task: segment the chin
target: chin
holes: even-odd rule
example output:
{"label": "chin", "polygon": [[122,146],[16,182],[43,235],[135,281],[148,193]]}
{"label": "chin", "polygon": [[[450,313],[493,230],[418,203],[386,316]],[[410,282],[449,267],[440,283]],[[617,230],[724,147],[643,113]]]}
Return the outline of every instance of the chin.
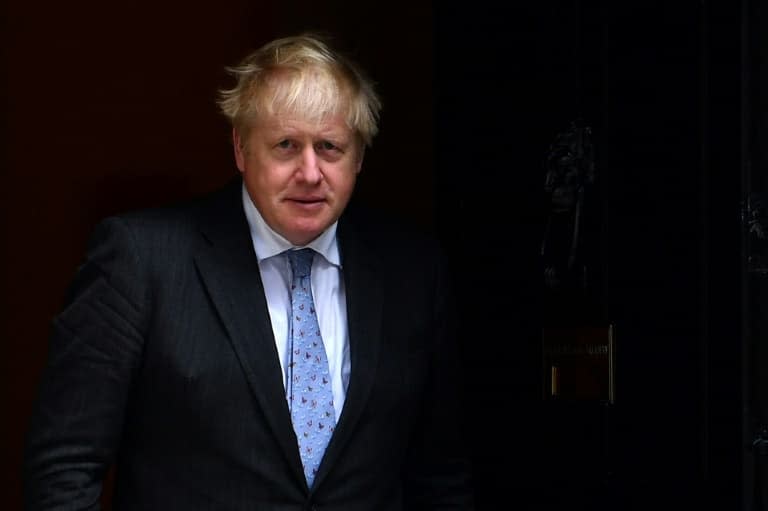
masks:
{"label": "chin", "polygon": [[319,236],[325,229],[295,229],[290,232],[290,238],[286,238],[295,245],[305,245],[307,244]]}

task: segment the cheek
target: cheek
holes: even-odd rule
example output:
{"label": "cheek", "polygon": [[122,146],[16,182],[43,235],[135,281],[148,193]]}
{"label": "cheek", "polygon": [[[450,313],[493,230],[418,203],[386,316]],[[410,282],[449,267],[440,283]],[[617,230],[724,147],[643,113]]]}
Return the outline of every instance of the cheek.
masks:
{"label": "cheek", "polygon": [[267,212],[273,210],[276,199],[281,190],[268,173],[258,172],[252,167],[246,170],[243,174],[243,179],[251,199],[263,214],[270,214]]}
{"label": "cheek", "polygon": [[288,185],[290,178],[290,173],[283,171],[278,167],[268,166],[254,162],[249,166],[244,174],[244,179],[249,182],[255,189],[255,191],[263,195],[273,195],[277,193]]}
{"label": "cheek", "polygon": [[352,193],[355,185],[355,178],[346,177],[342,179],[338,179],[330,185],[334,199],[338,207],[344,207]]}
{"label": "cheek", "polygon": [[355,186],[359,170],[357,166],[348,166],[333,174],[336,176],[335,189],[340,193],[349,193]]}

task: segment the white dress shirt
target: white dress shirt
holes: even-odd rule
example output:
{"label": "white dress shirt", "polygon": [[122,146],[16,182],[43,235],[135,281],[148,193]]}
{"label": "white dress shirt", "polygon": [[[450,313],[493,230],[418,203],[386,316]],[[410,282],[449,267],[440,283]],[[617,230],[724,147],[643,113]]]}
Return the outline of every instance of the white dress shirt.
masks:
{"label": "white dress shirt", "polygon": [[[346,299],[336,234],[337,223],[334,223],[317,238],[305,246],[316,251],[311,270],[312,293],[321,333],[329,364],[329,370],[332,381],[333,400],[337,423],[341,413],[347,390],[351,365],[350,360],[347,322]],[[291,313],[290,284],[292,277],[288,258],[279,254],[296,247],[268,226],[250,198],[244,185],[242,191],[243,205],[259,266],[286,391],[290,376],[287,364],[290,349],[288,319]]]}

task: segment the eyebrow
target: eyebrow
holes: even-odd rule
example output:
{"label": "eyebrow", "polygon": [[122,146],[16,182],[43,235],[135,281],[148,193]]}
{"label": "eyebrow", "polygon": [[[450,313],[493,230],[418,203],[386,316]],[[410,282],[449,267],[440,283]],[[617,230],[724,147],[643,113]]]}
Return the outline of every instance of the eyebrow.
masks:
{"label": "eyebrow", "polygon": [[346,132],[337,129],[333,129],[325,131],[311,132],[290,128],[281,127],[281,128],[276,134],[275,138],[282,139],[288,137],[294,137],[299,136],[302,138],[307,135],[314,139],[329,140],[341,142],[348,142],[354,138],[354,134],[351,132]]}

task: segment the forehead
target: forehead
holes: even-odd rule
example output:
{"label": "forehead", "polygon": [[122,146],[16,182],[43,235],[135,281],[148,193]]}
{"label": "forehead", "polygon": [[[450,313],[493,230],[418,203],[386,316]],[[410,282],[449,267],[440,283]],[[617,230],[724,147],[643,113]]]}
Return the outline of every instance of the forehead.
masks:
{"label": "forehead", "polygon": [[252,126],[254,132],[260,132],[265,135],[282,136],[309,136],[316,137],[349,138],[355,133],[348,125],[344,116],[336,114],[319,120],[309,119],[293,115],[287,115],[265,114],[258,115]]}

